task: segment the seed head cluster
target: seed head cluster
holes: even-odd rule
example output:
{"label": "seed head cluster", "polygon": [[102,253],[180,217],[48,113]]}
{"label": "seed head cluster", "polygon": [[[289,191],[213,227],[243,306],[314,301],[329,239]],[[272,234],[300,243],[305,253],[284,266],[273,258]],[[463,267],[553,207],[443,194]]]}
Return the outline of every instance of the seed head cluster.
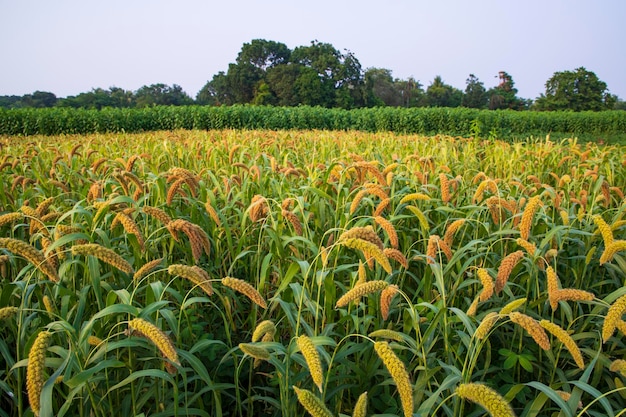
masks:
{"label": "seed head cluster", "polygon": [[[167,335],[153,324],[141,318],[136,318],[129,321],[128,326],[132,333],[136,333],[150,340],[159,350],[164,357],[174,364],[180,366],[177,352],[172,342]],[[175,368],[167,367],[169,372],[175,371]]]}
{"label": "seed head cluster", "polygon": [[42,389],[44,382],[44,372],[46,352],[52,337],[52,333],[45,331],[41,331],[36,338],[28,354],[28,362],[26,376],[26,381],[28,397],[31,408],[35,416],[39,416],[40,406],[40,398]]}
{"label": "seed head cluster", "polygon": [[413,394],[412,385],[410,381],[409,375],[404,364],[393,351],[387,342],[375,342],[374,349],[393,379],[397,387],[405,417],[412,417],[414,407],[413,400]]}
{"label": "seed head cluster", "polygon": [[514,411],[505,399],[493,389],[483,384],[477,383],[465,383],[458,386],[456,392],[459,397],[465,400],[478,404],[490,413],[492,417],[515,417]]}

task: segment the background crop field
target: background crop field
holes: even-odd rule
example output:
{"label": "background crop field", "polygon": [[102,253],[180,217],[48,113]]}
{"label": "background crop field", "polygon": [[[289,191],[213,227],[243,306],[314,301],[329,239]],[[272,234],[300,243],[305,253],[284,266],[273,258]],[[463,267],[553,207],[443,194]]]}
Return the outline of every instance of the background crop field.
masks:
{"label": "background crop field", "polygon": [[1,138],[0,188],[0,416],[259,416],[346,415],[493,416],[619,416],[626,410],[626,321],[626,222],[624,198],[626,183],[626,148],[541,139],[519,142],[381,133],[298,131],[177,130],[135,134],[125,133]]}
{"label": "background crop field", "polygon": [[394,132],[400,134],[412,134],[429,135],[444,134],[454,136],[510,140],[523,140],[529,137],[544,137],[549,133],[554,139],[577,138],[587,141],[626,144],[626,111],[547,112],[502,110],[498,111],[441,107],[423,108],[382,107],[347,110],[305,106],[283,107],[234,105],[230,106],[158,106],[142,108],[107,108],[100,110],[61,108],[0,109],[0,135],[46,135],[139,132],[184,129],[212,130],[217,129],[312,130],[350,130],[366,132]]}

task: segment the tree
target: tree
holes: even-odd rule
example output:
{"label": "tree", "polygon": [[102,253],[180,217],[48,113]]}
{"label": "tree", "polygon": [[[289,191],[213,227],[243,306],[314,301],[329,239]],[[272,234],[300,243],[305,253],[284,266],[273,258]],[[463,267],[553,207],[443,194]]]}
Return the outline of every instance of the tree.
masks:
{"label": "tree", "polygon": [[95,88],[88,92],[82,93],[75,97],[71,96],[64,100],[63,106],[70,105],[68,106],[79,108],[96,109],[100,109],[111,106],[110,95],[107,91],[101,88]]}
{"label": "tree", "polygon": [[341,55],[341,66],[339,71],[335,78],[337,91],[336,106],[343,108],[363,107],[365,101],[365,97],[363,71],[360,63],[354,54],[350,50],[345,50],[345,53]]}
{"label": "tree", "polygon": [[331,107],[334,100],[334,90],[329,89],[327,80],[326,83],[319,75],[316,70],[310,67],[302,67],[296,80],[293,87],[298,98],[298,104],[313,106],[318,106]]}
{"label": "tree", "polygon": [[228,94],[230,98],[231,104],[241,104],[250,103],[254,97],[257,84],[263,79],[264,73],[262,70],[250,63],[244,62],[245,63],[238,64],[230,63],[226,75],[226,81],[228,88]]}
{"label": "tree", "polygon": [[235,62],[230,64],[226,73],[222,72],[217,75],[201,89],[197,96],[197,102],[201,104],[231,104],[242,103],[292,105],[302,104],[349,108],[364,105],[363,75],[360,63],[350,51],[342,54],[331,45],[314,41],[308,46],[301,46],[291,51],[282,43],[260,39],[256,39],[244,44]]}
{"label": "tree", "polygon": [[427,106],[436,107],[458,107],[461,103],[463,95],[462,91],[444,83],[441,76],[436,76],[432,83],[426,90],[425,103]]}
{"label": "tree", "polygon": [[267,83],[263,80],[258,83],[258,84],[255,90],[254,97],[251,104],[260,105],[269,105],[273,104],[275,100],[273,96]]}
{"label": "tree", "polygon": [[250,64],[264,72],[277,65],[283,64],[288,62],[291,54],[291,52],[285,44],[273,41],[269,41],[262,39],[255,39],[248,43],[244,43],[236,61],[237,65]]}
{"label": "tree", "polygon": [[203,105],[229,105],[233,104],[227,78],[223,70],[214,75],[211,81],[207,82],[198,93],[196,97],[196,103]]}
{"label": "tree", "polygon": [[423,89],[423,85],[417,80],[411,77],[406,80],[395,79],[394,83],[399,91],[402,98],[402,106],[407,107],[416,107],[424,105],[425,97],[425,93]]}
{"label": "tree", "polygon": [[586,110],[599,111],[613,108],[616,101],[616,97],[609,94],[606,83],[600,80],[594,72],[586,70],[583,66],[572,71],[555,72],[551,78],[545,83],[546,91],[536,100],[535,107],[539,110],[565,110],[582,111]]}
{"label": "tree", "polygon": [[521,110],[527,107],[528,103],[527,101],[517,97],[518,90],[514,87],[513,77],[504,71],[500,71],[497,76],[500,81],[497,86],[488,90],[487,95],[489,99],[489,109],[493,110],[500,109],[508,109]]}
{"label": "tree", "polygon": [[266,77],[267,83],[271,91],[275,98],[275,104],[281,106],[295,106],[299,104],[300,99],[294,87],[299,76],[302,66],[291,63],[277,65],[267,70]]}
{"label": "tree", "polygon": [[114,86],[109,88],[110,102],[112,107],[125,108],[134,107],[135,103],[135,99],[134,95],[132,91],[126,90]]}
{"label": "tree", "polygon": [[18,104],[22,97],[20,96],[13,95],[9,96],[5,95],[6,96],[0,96],[0,108],[12,108],[17,107],[17,103]]}
{"label": "tree", "polygon": [[222,71],[217,74],[201,89],[196,98],[199,104],[222,105],[220,104],[230,105],[238,103],[269,103],[273,101],[270,86],[265,79],[267,72],[276,67],[288,62],[291,52],[285,44],[261,39],[255,39],[248,43],[244,43],[235,63],[230,63],[226,74]]}
{"label": "tree", "polygon": [[108,90],[100,88],[95,88],[88,92],[80,94],[76,96],[70,96],[58,101],[58,106],[63,107],[68,107],[94,109],[101,109],[105,107],[133,107],[135,104],[135,98],[132,92],[116,87],[112,87]]}
{"label": "tree", "polygon": [[56,95],[50,92],[36,91],[32,94],[27,94],[21,97],[21,99],[14,105],[17,107],[31,107],[38,108],[53,107],[57,103],[57,99]]}
{"label": "tree", "polygon": [[488,99],[484,85],[474,74],[470,74],[468,79],[466,81],[466,87],[465,92],[463,96],[462,102],[462,106],[470,108],[477,108],[479,109],[486,108]]}
{"label": "tree", "polygon": [[[301,98],[308,97],[308,101],[315,97],[314,101],[324,107],[334,107],[338,106],[349,108],[363,103],[363,76],[360,63],[352,53],[347,50],[344,55],[330,44],[312,41],[310,46],[302,46],[295,48],[291,55],[291,62],[302,67],[299,77],[303,78],[296,81],[302,93],[306,92]],[[318,81],[313,80],[312,74],[316,74]],[[306,82],[313,83],[307,86]],[[314,92],[313,88],[320,90]],[[304,100],[301,104],[306,104]]]}
{"label": "tree", "polygon": [[180,86],[175,84],[171,87],[161,83],[141,87],[135,94],[137,107],[145,107],[157,105],[172,105],[176,106],[192,104],[193,100],[184,92]]}
{"label": "tree", "polygon": [[326,107],[333,107],[335,103],[335,87],[338,80],[341,67],[341,53],[330,44],[312,41],[310,46],[302,46],[296,47],[292,53],[291,62],[305,68],[300,73],[299,78],[296,83],[300,91],[301,104],[308,104],[313,105],[312,103]]}
{"label": "tree", "polygon": [[368,106],[401,106],[403,103],[401,94],[394,82],[391,70],[382,68],[368,68],[365,72],[364,77],[366,104]]}

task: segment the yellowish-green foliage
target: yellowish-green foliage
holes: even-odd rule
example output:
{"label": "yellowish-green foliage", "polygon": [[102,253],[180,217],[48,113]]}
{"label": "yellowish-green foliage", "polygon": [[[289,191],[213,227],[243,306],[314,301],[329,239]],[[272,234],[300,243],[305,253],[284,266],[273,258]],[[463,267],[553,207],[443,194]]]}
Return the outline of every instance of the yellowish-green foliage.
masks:
{"label": "yellowish-green foliage", "polygon": [[[48,137],[0,137],[0,253],[0,410],[9,417],[40,413],[51,415],[227,415],[231,416],[432,415],[451,417],[489,413],[493,416],[571,414],[555,394],[580,395],[589,415],[617,415],[626,408],[624,368],[626,241],[626,147],[544,138],[517,142],[346,131],[175,131]],[[214,115],[209,108],[189,115],[191,123]],[[163,108],[163,126],[173,123]]]}
{"label": "yellowish-green foliage", "polygon": [[261,340],[273,340],[276,332],[276,327],[274,323],[270,320],[264,320],[256,326],[253,333],[251,338],[252,342],[257,342]]}
{"label": "yellowish-green foliage", "polygon": [[480,340],[484,339],[488,334],[494,325],[500,317],[498,313],[494,312],[489,312],[480,322],[479,326],[476,329],[475,333],[475,337]]}
{"label": "yellowish-green foliage", "polygon": [[6,306],[8,307],[4,307],[0,308],[0,320],[7,320],[11,318],[15,315],[16,315],[20,308],[12,306]]}

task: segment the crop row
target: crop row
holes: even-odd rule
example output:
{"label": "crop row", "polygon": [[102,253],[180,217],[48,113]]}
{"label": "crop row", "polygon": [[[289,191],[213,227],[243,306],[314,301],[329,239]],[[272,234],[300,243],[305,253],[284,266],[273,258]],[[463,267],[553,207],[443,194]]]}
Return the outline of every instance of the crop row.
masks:
{"label": "crop row", "polygon": [[626,111],[588,112],[535,112],[493,111],[459,108],[367,108],[350,110],[309,107],[222,106],[218,107],[186,106],[182,107],[156,107],[141,109],[114,109],[92,110],[63,108],[41,109],[0,109],[0,134],[11,135],[38,135],[81,134],[116,132],[142,132],[178,129],[280,129],[355,130],[369,132],[380,132],[389,131],[406,134],[469,136],[504,139],[521,139],[531,136],[542,137],[549,133],[560,136],[609,141],[622,140],[626,131]]}

